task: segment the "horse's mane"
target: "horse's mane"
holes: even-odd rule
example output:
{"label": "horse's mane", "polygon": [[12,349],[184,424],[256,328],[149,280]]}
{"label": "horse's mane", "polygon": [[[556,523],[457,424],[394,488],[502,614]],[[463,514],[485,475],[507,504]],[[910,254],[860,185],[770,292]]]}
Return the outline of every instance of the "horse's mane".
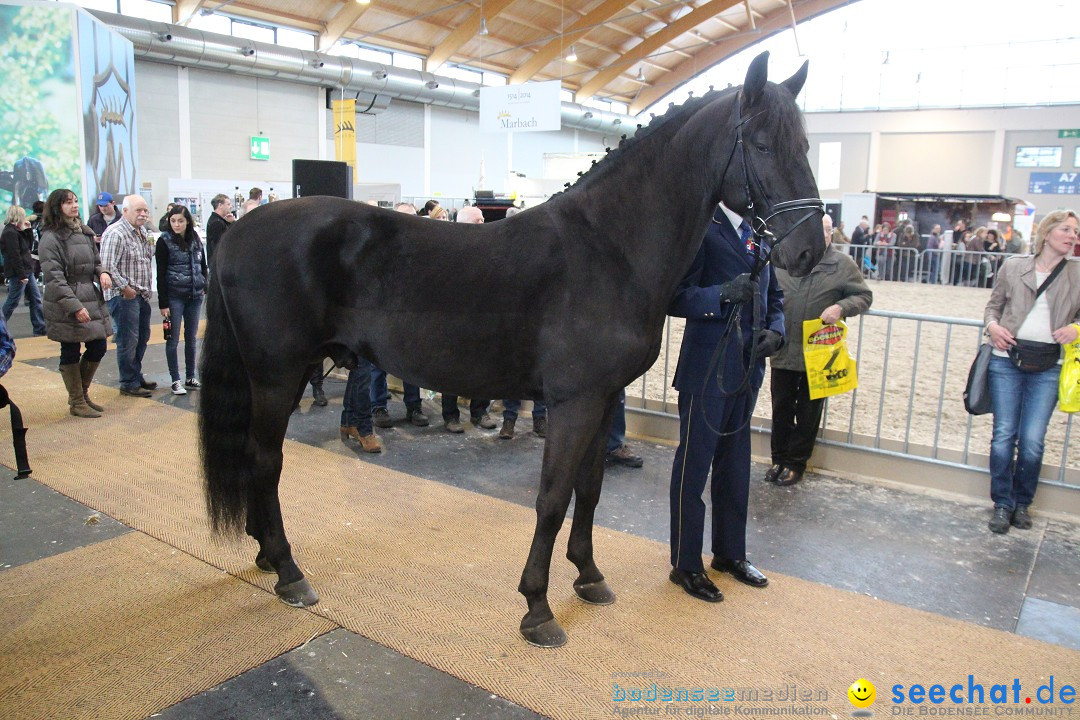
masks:
{"label": "horse's mane", "polygon": [[741,86],[737,86],[718,91],[713,89],[699,97],[692,97],[680,105],[670,104],[667,111],[662,115],[653,117],[647,125],[638,125],[635,134],[629,137],[624,135],[615,149],[608,148],[607,154],[593,165],[590,169],[580,175],[579,179],[568,187],[568,191],[585,188],[600,181],[610,173],[612,167],[617,167],[619,159],[628,152],[634,150],[645,140],[654,135],[660,130],[684,123],[701,109],[715,100],[738,91]]}
{"label": "horse's mane", "polygon": [[[622,156],[638,147],[645,140],[655,135],[662,130],[682,125],[699,111],[714,102],[740,91],[742,85],[718,90],[711,89],[702,96],[690,98],[679,106],[671,103],[663,115],[653,117],[647,125],[638,125],[637,130],[632,137],[623,136],[616,148],[608,148],[607,154],[581,175],[577,181],[568,185],[566,190],[556,194],[587,188],[603,180],[611,171],[611,167],[617,167]],[[783,97],[787,92],[774,84],[767,83],[762,97],[769,104],[770,118],[775,125],[779,140],[785,147],[806,135],[803,117],[795,102],[783,102]]]}

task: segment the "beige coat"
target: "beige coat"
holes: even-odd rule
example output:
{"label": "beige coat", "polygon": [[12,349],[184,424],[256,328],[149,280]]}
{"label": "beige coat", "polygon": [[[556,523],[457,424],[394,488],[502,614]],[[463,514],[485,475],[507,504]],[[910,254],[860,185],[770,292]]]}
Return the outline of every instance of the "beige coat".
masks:
{"label": "beige coat", "polygon": [[[1014,257],[1006,258],[999,269],[991,297],[984,311],[984,327],[995,321],[1015,335],[1033,306],[1038,286],[1037,282],[1034,256]],[[1068,265],[1056,278],[1045,292],[1051,313],[1051,330],[1056,330],[1071,323],[1080,322],[1080,259],[1067,260]]]}
{"label": "beige coat", "polygon": [[[42,232],[39,247],[39,258],[45,283],[43,298],[43,309],[49,338],[58,342],[83,342],[106,338],[113,333],[112,322],[100,289],[95,285],[103,271],[93,237],[94,231],[83,224],[81,234],[66,226],[59,230],[49,229]],[[80,308],[85,308],[90,316],[90,323],[80,323],[74,317]]]}

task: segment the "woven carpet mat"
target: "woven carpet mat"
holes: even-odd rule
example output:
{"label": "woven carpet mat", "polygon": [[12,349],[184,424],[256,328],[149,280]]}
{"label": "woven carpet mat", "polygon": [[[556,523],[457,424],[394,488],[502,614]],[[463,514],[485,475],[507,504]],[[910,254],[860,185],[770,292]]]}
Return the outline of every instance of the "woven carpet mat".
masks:
{"label": "woven carpet mat", "polygon": [[[594,535],[598,563],[620,598],[612,607],[588,607],[573,596],[574,567],[563,558],[568,526],[560,534],[552,569],[550,598],[555,614],[570,635],[567,646],[547,651],[525,645],[516,630],[526,605],[516,588],[533,532],[533,510],[400,473],[306,445],[287,442],[281,492],[282,506],[294,553],[323,600],[310,611],[393,649],[550,717],[573,719],[604,717],[639,708],[690,715],[710,714],[708,704],[692,700],[664,704],[615,700],[616,693],[637,687],[680,688],[759,693],[757,702],[736,703],[790,714],[851,713],[845,692],[855,679],[865,678],[878,685],[878,714],[886,713],[892,685],[966,683],[969,674],[986,687],[1018,678],[1030,694],[1054,674],[1057,683],[1080,684],[1079,652],[773,573],[769,587],[761,591],[721,578],[726,601],[713,606],[689,597],[668,581],[667,545],[598,527]],[[253,541],[222,542],[209,535],[198,473],[194,414],[127,396],[107,399],[105,418],[87,421],[67,416],[63,387],[55,373],[17,363],[5,381],[39,401],[27,408],[33,476],[58,491],[268,591],[274,579],[253,569]],[[795,705],[784,698],[792,687],[816,699]],[[209,607],[213,599],[194,593],[187,601]],[[4,447],[0,461],[12,465],[11,450]],[[278,607],[268,594],[264,605]]]}
{"label": "woven carpet mat", "polygon": [[0,648],[0,718],[40,718],[142,718],[259,665],[335,627],[330,622],[310,613],[297,613],[280,603],[269,603],[263,592],[142,533],[134,532],[3,572],[3,638]]}

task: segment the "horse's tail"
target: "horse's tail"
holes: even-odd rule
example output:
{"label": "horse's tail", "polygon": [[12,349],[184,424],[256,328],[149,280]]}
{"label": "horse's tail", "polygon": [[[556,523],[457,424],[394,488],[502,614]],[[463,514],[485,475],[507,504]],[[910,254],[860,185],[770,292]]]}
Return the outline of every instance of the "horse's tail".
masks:
{"label": "horse's tail", "polygon": [[235,334],[227,312],[219,283],[212,274],[207,295],[207,322],[200,367],[203,386],[199,393],[200,408],[199,423],[201,456],[206,483],[205,490],[208,511],[213,529],[218,533],[237,534],[244,528],[252,469],[248,449],[252,402],[250,387]]}

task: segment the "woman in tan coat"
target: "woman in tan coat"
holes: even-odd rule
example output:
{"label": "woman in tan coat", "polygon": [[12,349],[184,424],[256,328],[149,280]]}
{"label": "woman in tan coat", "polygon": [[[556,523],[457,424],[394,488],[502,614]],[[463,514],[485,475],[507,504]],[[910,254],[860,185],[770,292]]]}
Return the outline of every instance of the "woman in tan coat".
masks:
{"label": "woman in tan coat", "polygon": [[102,267],[94,239],[94,231],[80,221],[78,198],[70,189],[53,190],[46,201],[39,250],[39,254],[45,286],[43,307],[48,337],[61,344],[59,369],[68,391],[70,414],[80,417],[100,417],[103,408],[89,400],[88,388],[107,348],[105,339],[114,332],[101,290],[112,288],[111,278]]}

